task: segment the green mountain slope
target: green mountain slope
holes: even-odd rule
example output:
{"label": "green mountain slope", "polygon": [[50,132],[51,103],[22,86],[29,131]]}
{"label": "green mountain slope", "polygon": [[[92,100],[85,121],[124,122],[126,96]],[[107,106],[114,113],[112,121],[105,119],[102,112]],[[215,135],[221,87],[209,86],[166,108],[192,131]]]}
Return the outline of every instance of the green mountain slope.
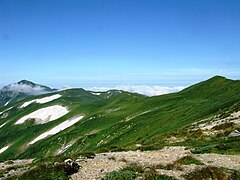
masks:
{"label": "green mountain slope", "polygon": [[[9,146],[6,150],[0,153],[1,160],[16,158],[30,158],[62,154],[72,154],[90,151],[97,151],[99,152],[111,150],[130,149],[136,149],[136,144],[140,144],[144,147],[154,144],[160,144],[164,141],[160,137],[174,133],[189,126],[193,123],[228,110],[240,102],[240,81],[229,80],[218,76],[192,86],[180,92],[176,93],[153,97],[149,97],[116,90],[105,92],[96,92],[86,91],[82,89],[71,89],[50,94],[31,97],[7,106],[0,108],[0,112],[4,112],[0,115],[0,149]],[[31,119],[22,124],[14,124],[20,119],[25,116],[42,108],[50,107],[55,105],[59,105],[67,108],[69,112],[60,118],[44,124],[36,124],[36,120]],[[29,142],[62,123],[78,116],[83,116],[85,117],[66,129],[42,139],[33,144],[29,145]],[[35,101],[22,108],[23,104],[32,100],[51,96],[56,94],[61,95],[61,97],[42,104]]]}

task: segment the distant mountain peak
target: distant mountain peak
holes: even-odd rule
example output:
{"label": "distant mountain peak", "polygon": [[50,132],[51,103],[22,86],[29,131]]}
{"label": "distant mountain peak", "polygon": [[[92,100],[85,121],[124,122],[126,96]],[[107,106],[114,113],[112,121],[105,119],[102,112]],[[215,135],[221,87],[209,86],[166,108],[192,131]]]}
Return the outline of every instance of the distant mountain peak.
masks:
{"label": "distant mountain peak", "polygon": [[227,78],[222,76],[217,75],[209,79],[208,80],[208,81],[217,80],[230,80],[228,79]]}
{"label": "distant mountain peak", "polygon": [[16,83],[10,84],[4,87],[0,90],[0,106],[4,105],[5,104],[8,102],[12,102],[20,100],[30,96],[35,95],[44,94],[56,91],[56,89],[52,89],[46,86],[40,85],[41,84],[36,84],[30,81],[26,80],[22,80]]}
{"label": "distant mountain peak", "polygon": [[32,85],[36,85],[36,84],[30,81],[26,80],[22,80],[18,82],[15,84],[19,84]]}
{"label": "distant mountain peak", "polygon": [[207,80],[202,82],[202,84],[210,85],[215,86],[216,86],[217,89],[217,86],[223,86],[225,84],[233,82],[233,80],[227,78],[222,76],[215,76]]}
{"label": "distant mountain peak", "polygon": [[215,76],[207,80],[200,82],[189,87],[183,90],[182,93],[193,93],[197,95],[199,95],[199,93],[205,94],[207,96],[212,95],[214,96],[222,92],[223,91],[228,90],[231,85],[235,84],[235,81],[222,76]]}

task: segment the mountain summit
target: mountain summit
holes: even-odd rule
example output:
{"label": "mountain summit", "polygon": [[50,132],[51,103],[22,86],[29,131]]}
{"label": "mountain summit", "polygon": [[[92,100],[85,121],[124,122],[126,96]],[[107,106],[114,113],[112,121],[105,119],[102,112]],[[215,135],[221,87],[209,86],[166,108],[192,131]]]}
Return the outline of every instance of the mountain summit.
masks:
{"label": "mountain summit", "polygon": [[[16,83],[19,84],[23,84],[33,86],[34,86],[38,85],[30,81],[26,80],[22,80]],[[42,86],[41,84],[40,86]]]}
{"label": "mountain summit", "polygon": [[41,84],[36,84],[30,81],[26,80],[22,80],[16,83],[10,84],[4,87],[0,90],[0,107],[8,104],[9,103],[15,102],[24,98],[29,97],[27,96],[38,95],[48,93],[56,91],[56,89],[52,89],[46,86],[40,85]]}
{"label": "mountain summit", "polygon": [[224,92],[231,92],[235,91],[238,92],[238,88],[240,83],[240,81],[237,80],[237,81],[225,78],[226,77],[219,76],[215,76],[207,80],[200,82],[185,89],[180,93],[185,94],[189,94],[197,96],[201,95],[202,96],[215,96],[220,95]]}
{"label": "mountain summit", "polygon": [[[56,91],[56,89],[52,89],[49,87],[42,85],[33,83],[33,82],[26,80],[22,80],[16,83],[16,84],[20,85],[29,86],[33,88],[35,89],[33,90],[38,90],[39,87],[39,90],[49,92]],[[36,93],[38,94],[37,91]],[[42,94],[41,92],[40,94]]]}

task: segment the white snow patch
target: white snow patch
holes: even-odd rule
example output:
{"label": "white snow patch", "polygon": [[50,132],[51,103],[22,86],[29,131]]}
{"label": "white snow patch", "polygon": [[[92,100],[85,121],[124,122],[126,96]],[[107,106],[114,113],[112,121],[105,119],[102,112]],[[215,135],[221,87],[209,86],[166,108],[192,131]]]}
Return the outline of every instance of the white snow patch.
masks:
{"label": "white snow patch", "polygon": [[240,111],[236,112],[235,112],[231,114],[234,118],[236,118],[240,117]]}
{"label": "white snow patch", "polygon": [[38,124],[42,124],[58,119],[63,116],[67,114],[69,112],[67,108],[60,105],[53,105],[48,107],[42,108],[31,113],[30,114],[23,117],[16,122],[15,125],[17,124],[21,124],[25,122],[30,119],[35,119],[35,123]]}
{"label": "white snow patch", "polygon": [[62,146],[55,154],[58,155],[64,152],[69,149],[72,145],[76,143],[77,139],[75,139],[73,140],[67,144]]}
{"label": "white snow patch", "polygon": [[0,115],[8,111],[14,107],[11,107],[1,112],[0,111]]}
{"label": "white snow patch", "polygon": [[58,152],[57,154],[60,154],[66,151],[68,148],[72,146],[72,144],[70,144],[66,146],[61,148]]}
{"label": "white snow patch", "polygon": [[100,95],[102,94],[99,92],[91,92],[91,94],[99,96]]}
{"label": "white snow patch", "polygon": [[33,100],[26,102],[22,104],[23,105],[19,107],[22,108],[26,107],[31,104],[35,102],[36,102],[36,100]]}
{"label": "white snow patch", "polygon": [[1,125],[0,126],[1,129],[7,122],[6,122]]}
{"label": "white snow patch", "polygon": [[0,154],[7,150],[10,146],[8,145],[0,149]]}
{"label": "white snow patch", "polygon": [[158,108],[153,108],[155,109],[145,111],[131,116],[131,115],[126,117],[125,120],[122,121],[129,121],[137,117],[148,113],[153,111],[157,109]]}
{"label": "white snow patch", "polygon": [[4,106],[7,106],[8,105],[10,101],[6,102]]}
{"label": "white snow patch", "polygon": [[121,109],[122,108],[117,108],[113,109],[109,109],[105,111],[108,113],[109,113],[117,111]]}
{"label": "white snow patch", "polygon": [[52,101],[61,97],[61,95],[60,94],[56,94],[48,97],[46,97],[39,99],[32,100],[24,103],[22,105],[20,108],[22,108],[26,107],[31,104],[34,103],[42,104]]}
{"label": "white snow patch", "polygon": [[38,141],[43,139],[49,136],[54,135],[60,132],[73,125],[82,119],[85,116],[77,116],[77,117],[67,120],[56,126],[50,130],[40,135],[29,143],[27,144],[30,145],[31,145]]}
{"label": "white snow patch", "polygon": [[9,107],[11,108],[6,109],[4,112],[11,110],[13,107]]}

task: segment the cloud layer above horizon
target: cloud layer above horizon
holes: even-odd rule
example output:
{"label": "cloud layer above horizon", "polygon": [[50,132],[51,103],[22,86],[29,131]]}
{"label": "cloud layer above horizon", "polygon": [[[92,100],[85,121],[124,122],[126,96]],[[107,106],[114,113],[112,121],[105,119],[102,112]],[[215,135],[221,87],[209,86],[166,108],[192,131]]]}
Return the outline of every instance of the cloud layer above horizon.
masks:
{"label": "cloud layer above horizon", "polygon": [[139,85],[119,85],[121,86],[109,87],[94,87],[86,88],[86,90],[101,92],[110,90],[114,89],[117,90],[121,90],[129,92],[134,93],[142,94],[148,96],[156,96],[160,95],[165,94],[176,92],[183,90],[186,87],[181,86],[175,87],[169,87],[157,86]]}

